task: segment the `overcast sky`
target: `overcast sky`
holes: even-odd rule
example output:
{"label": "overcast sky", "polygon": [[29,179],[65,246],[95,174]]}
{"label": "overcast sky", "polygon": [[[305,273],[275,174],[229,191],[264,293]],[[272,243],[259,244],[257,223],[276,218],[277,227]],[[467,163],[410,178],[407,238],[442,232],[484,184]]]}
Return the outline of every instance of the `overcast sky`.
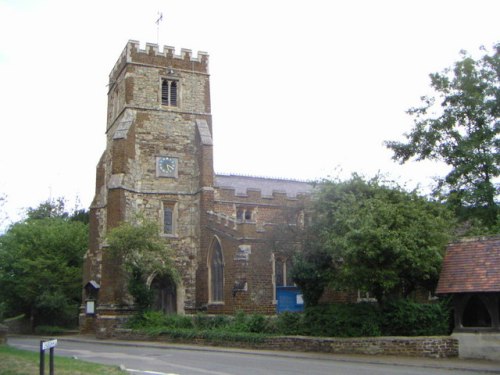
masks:
{"label": "overcast sky", "polygon": [[[347,176],[354,171],[371,177],[379,171],[411,187],[419,184],[425,189],[433,176],[444,173],[446,169],[437,165],[413,163],[400,166],[391,160],[391,152],[382,145],[384,140],[403,140],[402,135],[411,129],[412,120],[404,111],[419,104],[419,96],[430,93],[428,74],[452,66],[462,48],[477,55],[480,44],[489,47],[500,40],[500,0],[341,1],[249,0],[80,1],[0,0],[0,105],[2,117],[0,143],[0,193],[8,196],[4,209],[12,220],[18,220],[22,208],[36,205],[47,198],[64,197],[73,205],[77,197],[82,207],[88,207],[94,194],[96,164],[105,148],[105,135],[108,74],[129,39],[171,46],[209,53],[210,62],[215,168],[216,172],[300,179],[313,179],[331,176]],[[155,22],[158,12],[164,13],[158,32]]]}

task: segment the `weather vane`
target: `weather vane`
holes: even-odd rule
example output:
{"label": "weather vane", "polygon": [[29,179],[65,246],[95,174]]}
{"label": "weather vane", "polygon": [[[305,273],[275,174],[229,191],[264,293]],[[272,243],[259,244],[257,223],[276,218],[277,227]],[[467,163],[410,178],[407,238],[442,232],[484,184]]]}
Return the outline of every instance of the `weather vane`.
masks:
{"label": "weather vane", "polygon": [[157,26],[157,44],[159,47],[159,35],[160,23],[163,19],[163,13],[158,11],[158,17],[156,21],[155,22]]}

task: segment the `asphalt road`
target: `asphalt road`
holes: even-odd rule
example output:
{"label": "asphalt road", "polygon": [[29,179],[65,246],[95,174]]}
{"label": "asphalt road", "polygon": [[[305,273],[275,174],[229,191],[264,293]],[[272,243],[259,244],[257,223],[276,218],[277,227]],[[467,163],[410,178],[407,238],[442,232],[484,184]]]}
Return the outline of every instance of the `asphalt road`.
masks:
{"label": "asphalt road", "polygon": [[[459,361],[407,360],[382,358],[335,356],[331,355],[282,352],[267,352],[240,350],[230,350],[202,347],[184,347],[155,344],[116,342],[74,339],[61,337],[55,349],[55,355],[74,357],[87,361],[125,367],[130,374],[167,375],[223,375],[316,374],[341,375],[361,374],[380,375],[403,374],[413,375],[446,374],[457,374],[500,373],[500,369],[488,362],[480,362],[476,363]],[[40,338],[34,337],[15,336],[8,339],[8,344],[21,349],[39,351]]]}

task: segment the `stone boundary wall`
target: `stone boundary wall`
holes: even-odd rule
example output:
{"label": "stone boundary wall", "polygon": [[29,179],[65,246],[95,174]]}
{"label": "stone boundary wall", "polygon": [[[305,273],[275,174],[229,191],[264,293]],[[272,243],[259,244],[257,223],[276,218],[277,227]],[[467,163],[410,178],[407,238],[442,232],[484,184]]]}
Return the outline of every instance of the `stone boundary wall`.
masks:
{"label": "stone boundary wall", "polygon": [[175,343],[219,346],[254,349],[294,351],[305,352],[316,352],[338,354],[390,355],[399,356],[433,358],[451,358],[458,357],[459,351],[459,344],[457,339],[448,336],[422,337],[374,337],[352,338],[329,338],[294,336],[282,336],[267,338],[262,342],[257,343],[228,341],[223,343],[196,338],[191,340],[179,339],[172,339],[166,335],[152,336],[136,333],[128,329],[116,329],[113,338],[121,340],[140,340]]}
{"label": "stone boundary wall", "polygon": [[8,319],[5,319],[2,324],[8,328],[9,333],[18,334],[28,334],[32,333],[32,329],[30,319],[25,317],[26,316],[22,315],[20,316]]}
{"label": "stone boundary wall", "polygon": [[7,326],[0,324],[0,344],[6,344],[7,342],[7,336],[8,330],[9,330]]}

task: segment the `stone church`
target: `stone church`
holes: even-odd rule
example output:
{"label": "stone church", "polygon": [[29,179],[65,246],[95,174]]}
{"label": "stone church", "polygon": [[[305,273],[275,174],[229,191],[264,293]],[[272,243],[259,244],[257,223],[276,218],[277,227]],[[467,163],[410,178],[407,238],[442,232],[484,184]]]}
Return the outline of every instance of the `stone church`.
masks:
{"label": "stone church", "polygon": [[285,228],[301,228],[307,216],[305,212],[313,187],[309,182],[216,174],[213,167],[214,128],[212,122],[210,96],[209,56],[200,51],[195,58],[190,50],[182,49],[178,56],[172,47],[147,44],[144,51],[136,41],[129,41],[109,75],[108,105],[106,130],[107,146],[97,166],[95,197],[90,208],[90,242],[84,265],[83,303],[80,316],[80,327],[83,332],[95,332],[103,336],[107,335],[135,310],[127,290],[126,278],[116,260],[106,250],[106,232],[125,221],[129,221],[138,213],[158,223],[158,231],[175,253],[175,264],[181,277],[175,282],[167,277],[151,275],[148,282],[155,295],[155,308],[170,313],[194,313],[201,311],[213,314],[241,311],[271,314],[286,310],[300,311],[303,307],[300,291],[291,282],[289,273],[291,258]]}

